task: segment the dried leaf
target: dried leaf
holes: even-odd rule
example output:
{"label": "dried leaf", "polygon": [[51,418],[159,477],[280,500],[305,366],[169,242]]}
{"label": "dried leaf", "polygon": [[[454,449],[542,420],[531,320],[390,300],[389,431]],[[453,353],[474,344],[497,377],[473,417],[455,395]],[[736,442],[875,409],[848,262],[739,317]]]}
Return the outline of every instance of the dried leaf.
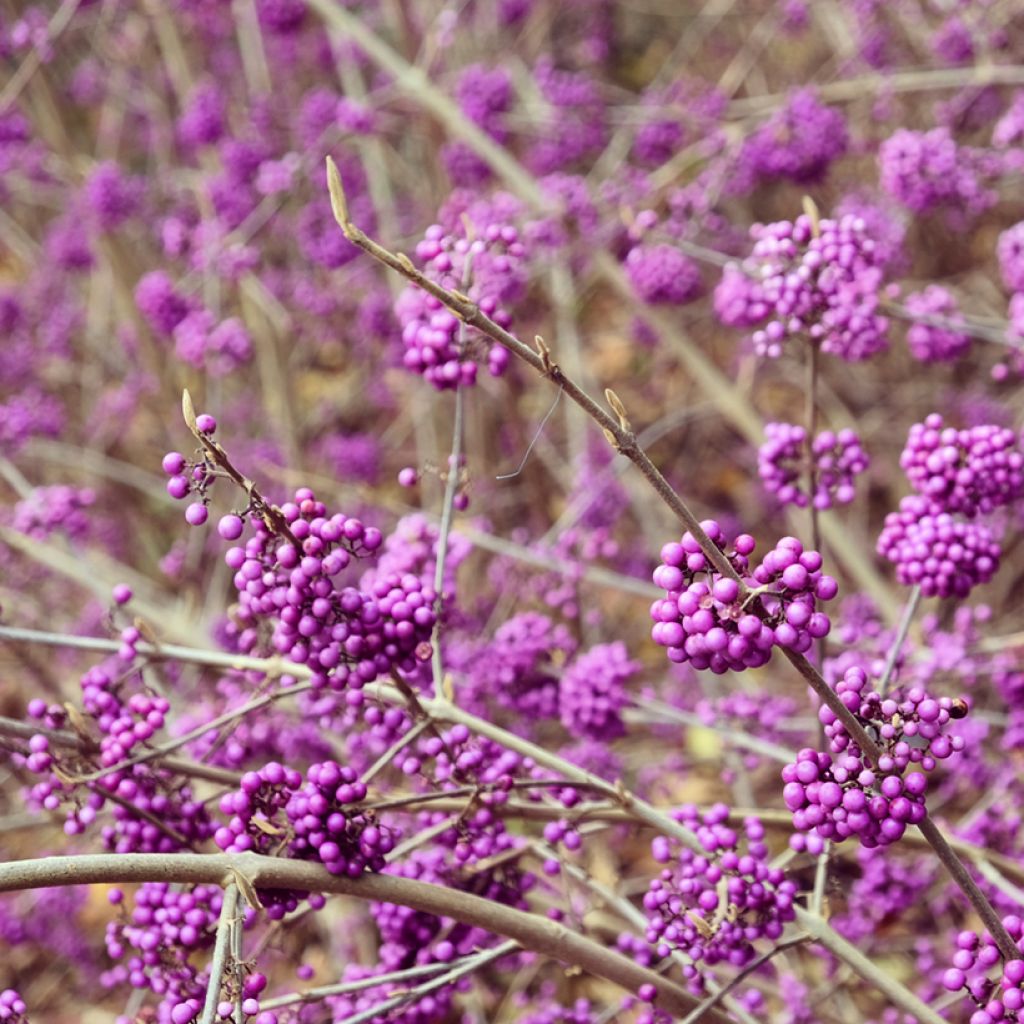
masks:
{"label": "dried leaf", "polygon": [[255,886],[246,876],[232,867],[231,874],[243,900],[252,908],[261,910],[264,907],[258,897]]}

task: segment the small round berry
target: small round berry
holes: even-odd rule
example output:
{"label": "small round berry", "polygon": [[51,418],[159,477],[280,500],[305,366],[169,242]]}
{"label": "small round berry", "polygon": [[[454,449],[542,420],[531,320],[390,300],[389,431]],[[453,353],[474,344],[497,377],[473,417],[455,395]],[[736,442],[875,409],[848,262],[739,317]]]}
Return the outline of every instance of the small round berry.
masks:
{"label": "small round berry", "polygon": [[114,602],[118,605],[123,605],[130,601],[133,595],[131,588],[127,584],[121,583],[114,586],[112,593]]}
{"label": "small round berry", "polygon": [[200,433],[207,434],[213,434],[217,428],[217,421],[212,415],[203,413],[196,417],[196,426]]}
{"label": "small round berry", "polygon": [[186,521],[193,526],[201,526],[208,520],[208,510],[206,506],[200,502],[194,502],[187,507],[185,514]]}
{"label": "small round berry", "polygon": [[166,486],[167,493],[174,499],[179,500],[187,496],[190,490],[190,485],[188,479],[182,475],[175,475],[168,480]]}
{"label": "small round berry", "polygon": [[419,478],[417,470],[413,467],[405,467],[398,472],[398,482],[401,487],[410,488],[417,484]]}
{"label": "small round berry", "polygon": [[233,514],[229,514],[222,517],[218,524],[218,533],[222,539],[230,541],[237,540],[242,534],[244,527],[244,522],[240,516]]}
{"label": "small round berry", "polygon": [[184,470],[186,466],[186,459],[180,452],[168,452],[163,458],[162,463],[163,472],[171,476],[176,476],[181,474]]}

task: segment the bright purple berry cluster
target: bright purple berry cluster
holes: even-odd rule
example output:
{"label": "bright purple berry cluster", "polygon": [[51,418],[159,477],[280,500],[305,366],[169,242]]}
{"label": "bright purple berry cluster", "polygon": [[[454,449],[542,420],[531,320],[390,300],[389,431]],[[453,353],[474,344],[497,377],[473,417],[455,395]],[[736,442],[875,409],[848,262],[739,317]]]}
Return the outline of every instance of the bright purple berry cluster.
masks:
{"label": "bright purple berry cluster", "polygon": [[[220,810],[231,819],[214,833],[214,843],[227,852],[283,853],[289,857],[320,862],[331,873],[356,877],[365,872],[382,870],[386,855],[393,847],[394,830],[378,824],[375,813],[355,807],[366,797],[367,789],[353,769],[330,760],[311,765],[304,778],[296,771],[273,762],[243,775],[240,789],[221,798]],[[287,898],[274,900],[279,912],[294,901]]]}
{"label": "bright purple berry cluster", "polygon": [[799,184],[817,183],[824,177],[830,165],[847,151],[849,135],[845,118],[841,112],[822,103],[812,88],[794,90],[783,106],[760,125],[744,143],[739,160],[742,172],[763,180],[787,179]]}
{"label": "bright purple berry cluster", "polygon": [[965,323],[956,300],[948,290],[938,285],[929,285],[925,290],[907,295],[904,304],[908,312],[916,319],[907,332],[908,346],[914,358],[923,362],[952,362],[964,356],[971,347],[971,336],[958,328]]}
{"label": "bright purple berry cluster", "polygon": [[[486,225],[478,237],[468,237],[465,224],[455,233],[448,233],[439,224],[430,227],[415,252],[424,265],[424,273],[444,287],[466,293],[485,314],[501,326],[508,328],[512,320],[505,306],[520,296],[523,286],[524,247],[513,225],[493,223]],[[477,358],[485,360],[492,376],[502,376],[510,360],[507,350],[465,327],[454,314],[428,293],[410,285],[395,303],[405,349],[403,362],[408,369],[423,376],[441,390],[476,383]]]}
{"label": "bright purple berry cluster", "polygon": [[[832,600],[838,591],[835,580],[821,572],[822,559],[819,553],[805,549],[798,539],[786,536],[751,570],[749,558],[756,546],[753,538],[745,534],[737,536],[728,552],[729,541],[718,523],[710,519],[700,524],[751,590],[749,597],[742,599],[740,583],[714,572],[696,540],[687,532],[678,543],[666,544],[661,553],[662,563],[653,574],[654,583],[667,591],[666,597],[655,602],[651,609],[654,642],[667,648],[669,660],[720,673],[765,665],[776,646],[804,653],[831,629],[828,616],[817,610],[816,602]],[[755,614],[753,601],[757,600],[764,615]]]}
{"label": "bright purple berry cluster", "polygon": [[852,501],[855,495],[855,477],[866,471],[870,462],[855,431],[848,429],[822,432],[815,437],[808,455],[806,429],[799,425],[777,422],[765,424],[766,441],[758,451],[758,473],[767,491],[775,495],[781,503],[805,507],[812,501],[802,483],[808,475],[808,462],[813,466],[815,488],[813,498],[814,507],[821,510]]}
{"label": "bright purple berry cluster", "polygon": [[379,551],[384,540],[379,530],[339,513],[331,516],[309,488],[301,488],[279,509],[293,540],[272,531],[263,518],[254,519],[254,533],[243,546],[230,548],[226,556],[239,597],[235,624],[239,649],[249,652],[260,648],[263,622],[272,627],[271,649],[313,670],[314,685],[356,689],[393,669],[412,671],[430,657],[430,640],[436,618],[434,590],[413,573],[375,573],[366,587],[342,586],[334,579],[356,559]]}
{"label": "bright purple berry cluster", "polygon": [[[158,1019],[165,1024],[188,1024],[196,1019],[202,1007],[209,975],[191,962],[192,955],[212,947],[223,900],[221,886],[201,885],[185,888],[160,882],[145,882],[137,889],[133,910],[107,926],[106,947],[109,956],[118,963],[104,975],[103,982],[109,987],[127,983],[134,989],[151,991],[159,996]],[[123,905],[124,893],[119,889],[112,889],[107,898],[116,906]],[[255,912],[249,909],[246,913],[247,922],[254,920]]]}
{"label": "bright purple berry cluster", "polygon": [[[217,469],[208,458],[189,460],[181,453],[174,451],[165,454],[162,460],[162,469],[169,478],[166,485],[167,493],[177,501],[193,495],[196,499],[185,508],[185,519],[191,526],[202,526],[208,519],[209,489],[217,478]],[[213,415],[201,414],[196,417],[196,427],[202,434],[211,435],[216,431],[217,424]]]}
{"label": "bright purple berry cluster", "polygon": [[27,1015],[27,1006],[15,989],[5,989],[0,994],[0,1021],[4,1024],[29,1024],[29,1019]]}
{"label": "bright purple berry cluster", "polygon": [[[703,812],[693,806],[682,807],[671,816],[694,831],[704,852],[696,852],[662,835],[652,841],[653,859],[666,866],[650,884],[642,902],[648,919],[646,937],[662,958],[679,949],[695,961],[711,966],[723,962],[736,966],[746,965],[755,955],[753,943],[761,938],[778,940],[787,922],[793,920],[796,884],[786,878],[783,869],[771,867],[764,826],[757,817],[744,818],[742,834],[747,850],[741,850],[741,832],[728,824],[729,808],[720,803]],[[685,969],[691,981],[696,980],[694,968]]]}
{"label": "bright purple berry cluster", "polygon": [[183,362],[198,368],[207,368],[213,376],[226,376],[251,359],[252,345],[248,332],[240,319],[231,317],[218,322],[208,309],[198,309],[191,312],[178,322],[172,332],[177,356]]}
{"label": "bright purple berry cluster", "polygon": [[683,305],[697,298],[701,289],[701,275],[698,266],[675,246],[665,243],[651,245],[638,245],[631,249],[625,260],[626,273],[636,293],[646,302],[653,304]]}
{"label": "bright purple berry cluster", "polygon": [[[794,828],[801,832],[815,832],[820,838],[841,841],[855,835],[866,848],[887,845],[901,838],[908,824],[918,824],[925,815],[926,772],[932,771],[938,762],[965,748],[963,737],[946,735],[951,722],[967,714],[967,705],[961,700],[930,697],[920,686],[886,698],[869,687],[867,674],[857,666],[848,669],[835,688],[840,700],[875,737],[882,752],[876,767],[869,764],[865,755],[830,708],[823,706],[818,713],[829,745],[829,754],[805,747],[782,771],[784,801],[793,815]],[[911,765],[919,766],[923,770],[904,774]]]}
{"label": "bright purple berry cluster", "polygon": [[90,532],[90,519],[85,510],[95,503],[96,493],[90,488],[79,488],[63,485],[34,488],[31,493],[15,504],[10,524],[16,530],[37,540],[45,540],[56,531],[62,531],[70,540],[83,540]]}
{"label": "bright purple berry cluster", "polygon": [[[987,934],[981,937],[974,931],[961,931],[956,938],[956,950],[952,958],[952,966],[942,974],[942,986],[949,992],[964,992],[977,1009],[969,1018],[970,1024],[1017,1024],[1024,1019],[1024,923],[1018,915],[1012,914],[1002,918],[1002,924],[1022,955],[1018,958],[1004,961],[997,945]],[[989,974],[994,968],[999,972],[994,976]]]}
{"label": "bright purple berry cluster", "polygon": [[943,126],[926,131],[898,130],[880,145],[879,151],[880,185],[888,194],[912,211],[919,214],[942,208],[952,209],[969,217],[976,216],[992,205],[997,196],[986,184],[985,164],[977,150],[959,145],[948,128]]}
{"label": "bright purple berry cluster", "polygon": [[1007,289],[1014,293],[1024,292],[1024,221],[1020,221],[1000,234],[996,251],[1002,278]]}
{"label": "bright purple berry cluster", "polygon": [[752,226],[750,233],[755,243],[750,257],[741,264],[728,264],[715,294],[715,310],[724,323],[737,326],[763,325],[751,335],[755,349],[759,355],[774,358],[781,355],[785,341],[802,335],[825,351],[852,363],[866,359],[887,346],[888,319],[878,312],[882,286],[882,272],[875,256],[875,246],[862,220],[850,214],[837,220],[817,219],[804,214],[795,220]]}
{"label": "bright purple berry cluster", "polygon": [[985,424],[959,430],[945,426],[941,414],[933,413],[922,422],[912,426],[899,462],[914,490],[930,501],[932,511],[961,514],[971,518],[1017,501],[1024,495],[1024,449],[1016,432],[1008,428]]}
{"label": "bright purple berry cluster", "polygon": [[[169,707],[167,700],[144,691],[126,695],[124,684],[112,670],[95,666],[81,678],[82,708],[100,736],[96,756],[66,751],[54,752],[45,733],[31,737],[25,768],[45,777],[30,789],[30,804],[52,812],[69,803],[63,830],[69,835],[79,835],[96,820],[99,811],[111,802],[113,823],[102,828],[104,846],[115,852],[175,852],[206,840],[213,830],[204,805],[193,797],[190,787],[163,770],[146,763],[107,772],[84,786],[88,795],[83,797],[74,776],[116,766],[130,756],[136,746],[145,744],[163,727]],[[64,727],[69,717],[65,707],[36,699],[28,704],[28,715],[50,728]]]}
{"label": "bright purple berry cluster", "polygon": [[625,688],[626,683],[641,667],[639,663],[630,659],[625,643],[617,642],[597,645],[575,658],[562,675],[558,686],[559,711],[562,723],[574,735],[609,741],[621,736],[626,732],[621,712],[629,701]]}
{"label": "bright purple berry cluster", "polygon": [[902,499],[898,510],[887,515],[877,543],[877,551],[895,565],[897,578],[904,585],[919,585],[924,596],[955,597],[964,598],[975,586],[988,582],[998,570],[1001,549],[991,530],[983,523],[958,521],[948,512],[935,512],[931,501],[919,495],[912,495]]}

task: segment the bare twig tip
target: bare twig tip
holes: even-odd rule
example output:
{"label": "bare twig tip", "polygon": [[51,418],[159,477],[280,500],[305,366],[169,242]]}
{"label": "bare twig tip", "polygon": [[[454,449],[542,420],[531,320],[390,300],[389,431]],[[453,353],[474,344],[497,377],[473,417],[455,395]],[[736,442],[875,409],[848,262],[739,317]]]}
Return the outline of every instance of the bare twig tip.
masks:
{"label": "bare twig tip", "polygon": [[190,393],[186,387],[182,394],[182,409],[184,421],[189,429],[192,433],[198,435],[198,430],[196,416],[192,399]]}
{"label": "bare twig tip", "polygon": [[804,195],[802,199],[803,210],[805,214],[811,222],[812,230],[815,237],[820,236],[820,214],[817,206],[813,199],[808,195]]}
{"label": "bare twig tip", "polygon": [[618,395],[612,389],[608,388],[605,391],[605,396],[608,403],[618,418],[620,427],[627,432],[630,428],[628,417],[625,407]]}
{"label": "bare twig tip", "polygon": [[326,159],[327,178],[331,204],[333,214],[340,228],[347,237],[351,229],[351,224],[348,213],[347,202],[340,173],[334,160],[328,155]]}

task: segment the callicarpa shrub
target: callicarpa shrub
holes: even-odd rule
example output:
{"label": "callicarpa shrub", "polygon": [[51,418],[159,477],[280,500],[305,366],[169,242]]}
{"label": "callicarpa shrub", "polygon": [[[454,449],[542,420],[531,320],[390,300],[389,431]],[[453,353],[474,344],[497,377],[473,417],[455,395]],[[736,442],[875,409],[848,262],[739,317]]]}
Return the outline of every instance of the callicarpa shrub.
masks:
{"label": "callicarpa shrub", "polygon": [[1024,1021],[1024,642],[1019,619],[1024,523],[1024,21],[1013,3],[751,1],[731,6],[614,0],[361,3],[357,0],[83,0],[49,4],[13,0],[0,22],[0,1022],[148,1024],[697,1024],[999,1024]]}

